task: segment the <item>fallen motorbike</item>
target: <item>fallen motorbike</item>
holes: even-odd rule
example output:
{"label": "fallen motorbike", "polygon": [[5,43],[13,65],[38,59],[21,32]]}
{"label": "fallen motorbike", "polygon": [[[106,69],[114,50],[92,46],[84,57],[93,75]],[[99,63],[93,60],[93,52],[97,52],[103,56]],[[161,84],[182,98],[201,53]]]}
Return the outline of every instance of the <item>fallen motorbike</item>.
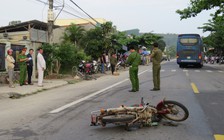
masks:
{"label": "fallen motorbike", "polygon": [[165,118],[172,121],[179,122],[183,121],[187,119],[189,115],[188,109],[185,106],[178,102],[169,100],[165,100],[165,99],[160,102],[155,106],[150,105],[149,103],[145,104],[142,97],[140,105],[135,105],[128,107],[122,105],[121,107],[115,108],[103,109],[96,111],[91,112],[91,126],[94,126],[101,125],[105,128],[106,124],[111,123],[120,125],[124,124],[128,130],[130,126],[135,124],[139,124],[141,127],[146,126],[150,126],[153,124],[152,123],[161,121],[161,119]]}

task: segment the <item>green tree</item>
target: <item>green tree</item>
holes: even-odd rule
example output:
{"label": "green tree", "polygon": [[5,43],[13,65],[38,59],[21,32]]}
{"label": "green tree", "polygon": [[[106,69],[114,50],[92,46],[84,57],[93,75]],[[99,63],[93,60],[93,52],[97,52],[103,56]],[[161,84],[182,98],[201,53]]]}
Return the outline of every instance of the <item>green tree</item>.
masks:
{"label": "green tree", "polygon": [[115,40],[111,37],[116,33],[116,29],[113,25],[112,27],[112,22],[106,22],[105,24],[101,24],[101,26],[94,29],[92,29],[86,32],[86,34],[84,38],[84,43],[85,41],[84,48],[85,52],[89,55],[91,55],[94,59],[98,59],[102,53],[106,51],[107,53],[109,50],[113,50],[117,49],[113,47],[115,47],[113,44]]}
{"label": "green tree", "polygon": [[182,10],[177,10],[176,12],[179,14],[181,19],[184,19],[197,16],[200,13],[204,10],[214,9],[215,8],[216,10],[214,14],[215,17],[221,14],[222,16],[224,12],[224,4],[223,0],[190,0],[190,6],[189,6],[186,8]]}
{"label": "green tree", "polygon": [[59,74],[60,72],[65,71],[70,71],[72,67],[73,66],[77,66],[81,60],[89,60],[90,58],[85,54],[83,50],[81,50],[77,47],[71,42],[67,41],[68,42],[64,42],[61,44],[56,44],[52,45],[46,44],[43,45],[44,51],[44,55],[47,59],[46,58],[47,70],[47,71],[49,75],[52,67],[53,74],[54,73]]}
{"label": "green tree", "polygon": [[176,46],[170,46],[172,47],[168,47],[166,50],[167,55],[171,57],[171,58],[175,58],[176,56]]}
{"label": "green tree", "polygon": [[128,38],[125,32],[120,32],[118,31],[111,36],[112,44],[112,48],[114,53],[116,49],[118,51],[123,51],[122,48],[122,46],[126,46],[128,42]]}
{"label": "green tree", "polygon": [[212,19],[214,20],[209,20],[209,23],[205,23],[203,27],[200,27],[198,28],[203,30],[203,32],[211,32],[211,34],[207,37],[203,39],[204,43],[209,47],[213,47],[216,48],[217,51],[222,51],[220,50],[224,49],[224,16],[218,16],[214,18]]}
{"label": "green tree", "polygon": [[159,45],[159,50],[160,48],[162,52],[165,50],[166,44],[163,40],[159,40],[157,41]]}
{"label": "green tree", "polygon": [[47,67],[46,72],[49,76],[50,75],[53,73],[53,66],[54,68],[53,64],[56,59],[57,59],[55,55],[56,51],[56,49],[54,45],[52,45],[45,43],[47,44],[43,44],[42,46],[44,50],[44,54],[43,54],[46,59],[45,58]]}
{"label": "green tree", "polygon": [[112,22],[107,22],[103,24],[101,24],[101,28],[103,37],[102,40],[103,38],[103,43],[105,51],[113,50],[112,51],[114,50],[113,46],[114,48],[112,40],[112,35],[116,32],[116,28],[113,26]]}
{"label": "green tree", "polygon": [[71,70],[72,66],[77,66],[80,62],[82,60],[86,60],[90,58],[86,56],[83,50],[81,50],[76,46],[72,43],[70,42],[64,42],[66,43],[62,43],[62,44],[57,46],[58,49],[57,53],[57,57],[60,62],[62,70],[66,71],[67,70]]}
{"label": "green tree", "polygon": [[[148,48],[151,47],[154,42],[157,42],[162,39],[162,37],[155,34],[150,33],[146,33],[142,35],[139,37],[139,44],[143,46],[148,47]],[[161,45],[163,45],[162,43]]]}
{"label": "green tree", "polygon": [[72,42],[79,47],[81,47],[82,43],[82,38],[83,38],[85,34],[85,29],[84,31],[83,27],[75,25],[76,24],[74,24],[70,25],[70,26],[66,28],[63,39],[65,40],[63,41],[68,41]]}
{"label": "green tree", "polygon": [[87,31],[86,35],[84,39],[85,44],[84,46],[84,50],[88,56],[89,55],[92,56],[93,59],[98,59],[105,49],[102,31],[103,30],[99,27],[94,28],[96,29],[92,29],[88,31]]}

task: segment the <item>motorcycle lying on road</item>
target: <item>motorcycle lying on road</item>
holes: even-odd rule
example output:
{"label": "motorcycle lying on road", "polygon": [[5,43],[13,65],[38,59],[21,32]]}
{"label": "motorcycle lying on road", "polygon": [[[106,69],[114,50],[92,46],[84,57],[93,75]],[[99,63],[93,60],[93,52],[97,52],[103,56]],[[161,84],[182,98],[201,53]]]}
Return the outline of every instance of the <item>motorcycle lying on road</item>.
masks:
{"label": "motorcycle lying on road", "polygon": [[91,112],[91,126],[95,126],[100,125],[104,127],[108,124],[111,123],[121,125],[125,125],[127,129],[131,128],[129,127],[135,124],[139,124],[141,127],[146,126],[151,126],[154,122],[158,122],[162,119],[164,118],[172,121],[179,122],[183,121],[187,119],[189,115],[189,112],[187,108],[182,104],[178,102],[164,99],[161,101],[155,106],[153,106],[148,103],[145,104],[142,97],[140,105],[132,105],[134,106],[127,107],[123,105],[117,108],[115,108],[103,109]]}

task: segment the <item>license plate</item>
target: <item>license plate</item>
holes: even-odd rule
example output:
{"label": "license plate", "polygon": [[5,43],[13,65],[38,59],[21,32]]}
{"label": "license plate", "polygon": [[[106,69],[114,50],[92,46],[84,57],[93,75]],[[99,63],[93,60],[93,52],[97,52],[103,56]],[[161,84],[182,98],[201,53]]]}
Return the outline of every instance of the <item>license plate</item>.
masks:
{"label": "license plate", "polygon": [[191,59],[191,57],[189,56],[187,56],[187,59]]}

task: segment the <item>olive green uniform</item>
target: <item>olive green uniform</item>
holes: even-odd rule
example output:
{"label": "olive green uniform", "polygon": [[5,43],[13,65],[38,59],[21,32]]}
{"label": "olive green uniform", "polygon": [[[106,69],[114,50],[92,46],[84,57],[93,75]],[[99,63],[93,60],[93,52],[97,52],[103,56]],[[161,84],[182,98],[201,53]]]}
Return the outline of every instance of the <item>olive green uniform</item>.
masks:
{"label": "olive green uniform", "polygon": [[154,89],[158,89],[159,91],[160,87],[160,75],[161,65],[160,65],[162,58],[162,51],[156,47],[156,48],[153,49],[151,56],[152,60],[152,62],[153,66],[152,64],[153,77]]}
{"label": "olive green uniform", "polygon": [[[20,72],[20,85],[24,85],[26,78],[27,70],[27,66],[26,61],[22,61],[24,62],[19,62]],[[20,54],[18,58],[19,60],[21,59],[25,59],[28,57],[25,55]]]}
{"label": "olive green uniform", "polygon": [[132,89],[133,91],[137,91],[139,90],[139,86],[138,71],[138,67],[141,62],[141,56],[136,52],[132,52],[129,56],[127,61],[126,63],[130,65],[129,72],[130,81],[131,81],[132,85]]}

